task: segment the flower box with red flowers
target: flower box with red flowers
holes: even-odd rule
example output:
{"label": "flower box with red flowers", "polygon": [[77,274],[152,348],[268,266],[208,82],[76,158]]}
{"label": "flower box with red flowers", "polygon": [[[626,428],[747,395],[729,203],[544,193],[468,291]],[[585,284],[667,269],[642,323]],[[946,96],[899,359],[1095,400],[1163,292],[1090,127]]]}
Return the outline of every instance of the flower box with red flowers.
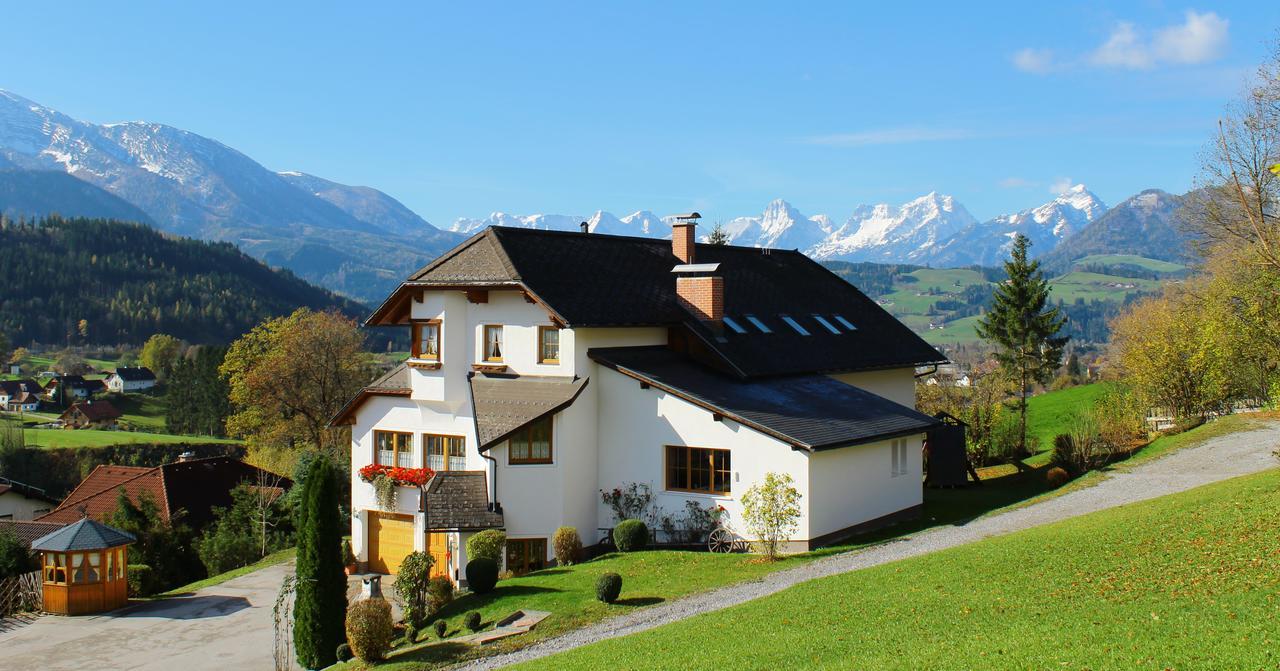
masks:
{"label": "flower box with red flowers", "polygon": [[371,483],[380,476],[385,476],[400,486],[424,486],[435,473],[431,468],[410,468],[376,464],[370,464],[358,470],[359,476],[363,482]]}

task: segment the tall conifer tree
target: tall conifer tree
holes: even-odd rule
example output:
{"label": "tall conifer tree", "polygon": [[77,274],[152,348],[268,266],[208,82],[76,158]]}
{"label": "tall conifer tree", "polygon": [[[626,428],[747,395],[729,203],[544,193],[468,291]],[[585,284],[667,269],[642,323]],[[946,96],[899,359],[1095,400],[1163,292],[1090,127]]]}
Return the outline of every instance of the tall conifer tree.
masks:
{"label": "tall conifer tree", "polygon": [[1030,241],[1019,233],[1015,239],[1011,257],[1004,265],[1008,280],[996,287],[992,309],[978,321],[977,332],[981,337],[997,346],[997,359],[1004,370],[1019,382],[1020,440],[1019,453],[1026,455],[1026,424],[1027,400],[1031,385],[1036,382],[1047,384],[1060,364],[1067,337],[1058,336],[1066,321],[1057,307],[1048,308],[1049,286],[1038,261],[1028,260]]}
{"label": "tall conifer tree", "polygon": [[298,660],[305,669],[317,669],[336,664],[336,647],[345,641],[346,594],[347,580],[342,565],[340,515],[336,475],[328,457],[320,456],[312,462],[303,486],[297,543],[296,574],[297,578],[293,634]]}

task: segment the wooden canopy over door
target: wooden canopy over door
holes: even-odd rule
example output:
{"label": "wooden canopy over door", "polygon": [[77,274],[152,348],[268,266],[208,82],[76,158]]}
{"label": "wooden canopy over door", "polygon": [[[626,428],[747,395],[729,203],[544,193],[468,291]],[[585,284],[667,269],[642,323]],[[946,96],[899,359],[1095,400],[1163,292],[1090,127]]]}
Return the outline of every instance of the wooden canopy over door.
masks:
{"label": "wooden canopy over door", "polygon": [[414,551],[414,521],[412,516],[369,511],[369,571],[394,575],[406,556]]}

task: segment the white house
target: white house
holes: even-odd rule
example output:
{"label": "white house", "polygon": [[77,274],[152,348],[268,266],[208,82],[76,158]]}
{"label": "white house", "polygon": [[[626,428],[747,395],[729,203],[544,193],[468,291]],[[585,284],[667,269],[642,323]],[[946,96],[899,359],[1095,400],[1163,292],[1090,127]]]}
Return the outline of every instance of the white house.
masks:
{"label": "white house", "polygon": [[0,381],[0,410],[12,412],[33,412],[39,409],[40,399],[43,389],[33,380],[25,379]]}
{"label": "white house", "polygon": [[45,494],[44,490],[4,478],[0,478],[0,520],[29,521],[52,510],[58,502]]}
{"label": "white house", "polygon": [[154,373],[147,367],[119,367],[107,377],[105,381],[109,391],[119,393],[142,391],[156,386],[157,379]]}
{"label": "white house", "polygon": [[[358,560],[377,572],[395,572],[405,553],[430,550],[439,572],[458,580],[467,561],[464,541],[479,529],[502,527],[508,536],[506,567],[517,572],[543,567],[553,558],[550,540],[558,526],[575,526],[586,544],[597,543],[616,522],[600,493],[635,483],[649,486],[661,511],[678,520],[689,502],[703,509],[724,507],[730,529],[747,541],[738,499],[769,472],[789,473],[802,497],[802,515],[790,549],[810,549],[917,513],[922,502],[921,446],[925,433],[938,422],[914,409],[914,366],[942,362],[944,357],[850,284],[798,252],[695,244],[692,221],[676,224],[672,240],[494,227],[475,235],[404,281],[367,320],[367,325],[404,325],[412,330],[413,352],[409,360],[365,389],[333,419],[352,428],[352,538]],[[360,469],[428,466],[436,473],[424,487],[399,486],[394,507],[383,510]]]}

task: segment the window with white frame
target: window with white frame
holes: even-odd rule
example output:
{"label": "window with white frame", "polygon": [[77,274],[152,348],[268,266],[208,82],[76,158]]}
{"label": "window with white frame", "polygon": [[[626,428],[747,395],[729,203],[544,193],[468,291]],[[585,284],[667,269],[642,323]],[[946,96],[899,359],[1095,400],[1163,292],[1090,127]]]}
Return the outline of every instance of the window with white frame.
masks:
{"label": "window with white frame", "polygon": [[908,442],[906,438],[896,439],[891,441],[891,476],[896,477],[907,474],[908,470],[908,451],[907,453]]}

